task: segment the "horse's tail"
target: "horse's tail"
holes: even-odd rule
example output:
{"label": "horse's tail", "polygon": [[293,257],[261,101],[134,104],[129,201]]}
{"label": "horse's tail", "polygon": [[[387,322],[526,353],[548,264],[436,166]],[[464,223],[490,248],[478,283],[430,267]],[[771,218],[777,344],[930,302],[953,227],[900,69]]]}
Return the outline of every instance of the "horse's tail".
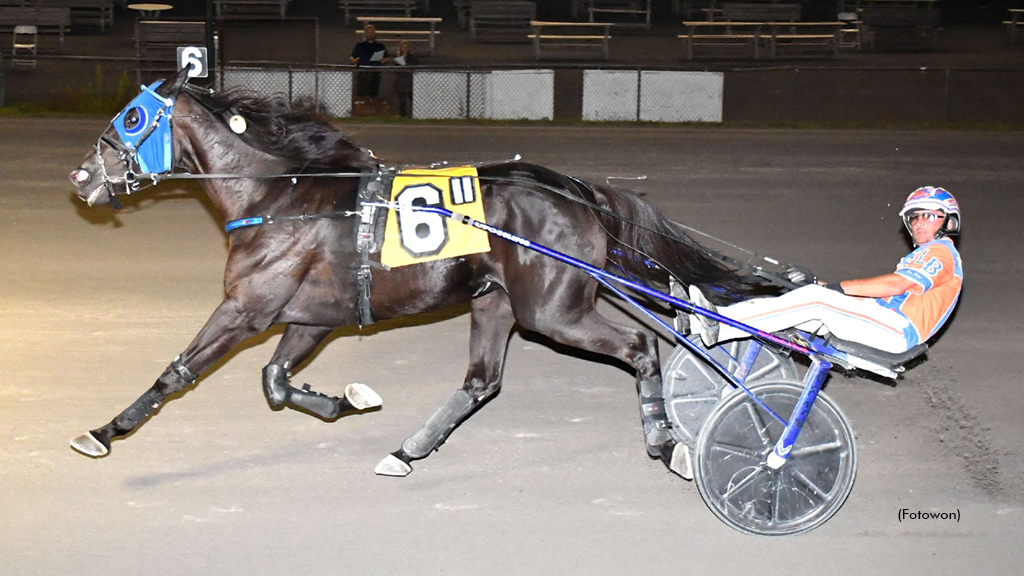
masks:
{"label": "horse's tail", "polygon": [[746,274],[727,264],[721,255],[699,244],[687,235],[681,227],[666,218],[651,204],[632,191],[602,186],[598,190],[606,197],[610,210],[622,218],[617,218],[597,212],[598,218],[615,239],[608,246],[608,268],[613,271],[616,267],[649,283],[667,285],[670,274],[686,285],[694,284],[700,287],[709,300],[717,304],[725,304],[752,297],[772,294],[777,291],[752,274]]}

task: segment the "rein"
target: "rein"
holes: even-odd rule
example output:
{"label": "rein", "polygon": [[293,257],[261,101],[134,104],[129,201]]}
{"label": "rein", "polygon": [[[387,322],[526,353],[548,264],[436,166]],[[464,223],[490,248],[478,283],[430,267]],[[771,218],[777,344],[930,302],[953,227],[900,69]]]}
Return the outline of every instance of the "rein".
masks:
{"label": "rein", "polygon": [[[785,264],[774,258],[755,253],[678,222],[669,221],[674,225],[750,255],[746,262],[715,252],[716,256],[722,261],[754,275],[792,290],[814,279],[810,271],[793,265]],[[556,194],[602,214],[673,241],[679,240],[670,235],[643,225],[594,203],[563,190],[540,182],[511,178],[475,176],[478,181],[489,181],[523,185],[542,189]],[[319,177],[355,178],[395,173],[392,169],[377,172],[354,173],[287,174],[273,175],[221,174],[198,175],[194,174],[172,174],[164,176],[147,174],[139,177],[151,177],[155,183],[161,179],[189,179],[280,178]],[[294,221],[302,221],[320,219],[337,219],[361,215],[360,211],[338,211],[334,212],[283,216],[265,215],[234,220],[225,224],[225,231],[229,233],[240,228]],[[750,263],[759,259],[774,267],[785,268],[785,276],[767,271],[760,266]],[[654,258],[635,247],[627,246],[632,250],[647,257],[650,263],[663,270],[668,270]],[[578,185],[589,188],[587,184],[574,176],[565,176]],[[414,171],[400,173],[407,176],[428,175]]]}
{"label": "rein", "polygon": [[[134,172],[133,167],[145,168],[139,156],[140,148],[161,126],[161,120],[166,120],[165,129],[169,131],[173,118],[174,100],[160,96],[154,91],[158,83],[150,87],[143,87],[143,95],[150,95],[159,108],[152,112],[152,120],[141,132],[141,136],[135,141],[124,142],[119,132],[120,142],[102,134],[95,145],[104,187],[114,208],[122,208],[116,198],[118,194],[130,195],[141,190],[140,180],[150,180],[148,187],[165,180],[244,179],[273,179],[290,178],[294,187],[298,178],[358,178],[394,176],[397,168],[379,169],[375,172],[334,172],[263,174],[229,173],[201,174],[170,172],[174,156],[166,158],[165,172],[142,171]],[[814,278],[809,271],[782,263],[776,259],[760,255],[680,223],[671,221],[673,225],[750,255],[746,262],[715,252],[716,256],[722,261],[754,275],[787,288],[793,288]],[[672,241],[680,241],[676,237],[633,221],[597,204],[564,190],[536,181],[513,178],[476,176],[479,181],[496,181],[542,189],[587,207],[591,210]],[[228,233],[241,228],[285,222],[346,218],[362,215],[360,210],[292,215],[261,215],[229,221],[224,228]],[[109,146],[117,155],[126,170],[122,177],[110,176],[102,160],[101,145]],[[223,111],[213,109],[193,92],[204,90],[187,84],[182,89],[205,109],[214,115]],[[615,241],[646,257],[645,265],[653,268],[668,269],[650,255],[613,237]],[[774,267],[785,269],[781,274],[771,273],[752,263],[758,259]],[[579,188],[594,190],[577,177],[565,176]],[[401,173],[408,176],[424,175],[413,170]],[[124,193],[117,190],[115,185],[124,184]],[[123,112],[111,121],[111,126],[122,116]],[[511,161],[520,160],[518,153]]]}

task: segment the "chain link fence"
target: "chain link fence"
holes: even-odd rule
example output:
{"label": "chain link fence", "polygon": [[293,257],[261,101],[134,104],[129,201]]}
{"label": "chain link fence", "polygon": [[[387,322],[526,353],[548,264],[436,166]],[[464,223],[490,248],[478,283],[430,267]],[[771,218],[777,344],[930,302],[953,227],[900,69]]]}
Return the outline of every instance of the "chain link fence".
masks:
{"label": "chain link fence", "polygon": [[455,119],[554,120],[554,70],[455,70],[405,69],[390,67],[351,69],[299,69],[277,70],[248,67],[226,67],[219,76],[221,88],[245,87],[264,94],[279,93],[291,101],[310,96],[327,113],[339,117],[377,115],[396,115],[420,119]]}
{"label": "chain link fence", "polygon": [[[261,62],[222,67],[204,82],[221,89],[242,85],[262,95],[281,94],[290,101],[309,99],[333,117],[393,116],[434,120],[482,119],[647,122],[730,122],[750,124],[812,123],[865,126],[956,123],[1024,126],[1024,108],[1019,103],[1024,90],[1024,69],[848,68],[810,65],[767,68],[742,68],[714,71],[654,70],[557,66],[534,69],[446,69],[427,67],[272,66]],[[40,57],[35,68],[13,68],[9,59],[4,59],[0,84],[0,100],[8,106],[20,106],[27,110],[113,114],[137,93],[134,58]]]}

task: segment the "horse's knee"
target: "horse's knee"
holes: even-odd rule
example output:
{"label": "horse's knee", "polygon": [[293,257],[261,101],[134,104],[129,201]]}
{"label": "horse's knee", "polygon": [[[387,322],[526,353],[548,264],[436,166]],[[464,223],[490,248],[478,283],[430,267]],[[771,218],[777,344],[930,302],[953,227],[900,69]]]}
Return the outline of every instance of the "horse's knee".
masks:
{"label": "horse's knee", "polygon": [[290,395],[287,369],[281,365],[271,363],[264,367],[262,375],[263,387],[268,403],[272,409],[277,410],[282,408],[286,405]]}

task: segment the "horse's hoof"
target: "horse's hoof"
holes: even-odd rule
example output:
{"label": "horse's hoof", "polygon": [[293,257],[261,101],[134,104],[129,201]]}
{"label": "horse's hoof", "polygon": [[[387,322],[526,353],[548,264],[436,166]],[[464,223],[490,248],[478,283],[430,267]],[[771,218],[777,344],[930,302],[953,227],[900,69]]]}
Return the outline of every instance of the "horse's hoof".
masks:
{"label": "horse's hoof", "polygon": [[95,458],[100,458],[109,455],[109,449],[97,439],[90,432],[81,435],[71,440],[70,444],[73,449],[84,455]]}
{"label": "horse's hoof", "polygon": [[410,465],[393,455],[389,454],[375,467],[374,473],[378,475],[397,477],[404,477],[411,473],[412,469]]}
{"label": "horse's hoof", "polygon": [[669,469],[683,478],[687,480],[693,480],[693,475],[692,460],[689,448],[684,443],[680,442],[674,445],[669,464]]}
{"label": "horse's hoof", "polygon": [[382,406],[382,398],[366,384],[354,383],[346,386],[345,393],[346,398],[352,406],[361,411]]}

